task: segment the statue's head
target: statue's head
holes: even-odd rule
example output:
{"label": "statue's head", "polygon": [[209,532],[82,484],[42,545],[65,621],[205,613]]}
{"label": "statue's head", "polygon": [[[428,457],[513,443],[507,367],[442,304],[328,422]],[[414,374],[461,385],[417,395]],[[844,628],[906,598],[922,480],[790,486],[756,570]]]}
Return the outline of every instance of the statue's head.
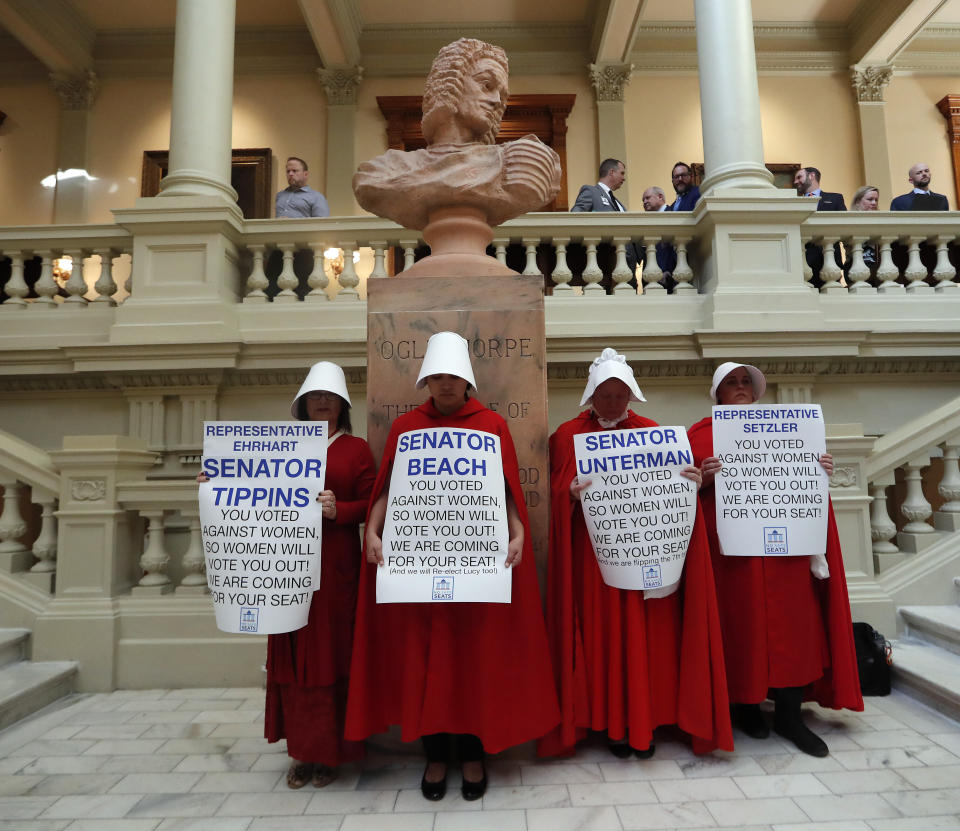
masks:
{"label": "statue's head", "polygon": [[442,125],[454,120],[464,140],[491,144],[495,142],[507,101],[508,62],[505,51],[501,48],[476,39],[462,38],[440,49],[427,77],[423,102],[422,131],[427,144],[431,144]]}

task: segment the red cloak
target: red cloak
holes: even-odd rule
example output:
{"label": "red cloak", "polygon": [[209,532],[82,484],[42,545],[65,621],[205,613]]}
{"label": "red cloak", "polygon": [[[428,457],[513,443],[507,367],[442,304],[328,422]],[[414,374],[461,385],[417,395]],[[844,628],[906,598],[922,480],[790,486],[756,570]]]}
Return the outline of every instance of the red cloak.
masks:
{"label": "red cloak", "polygon": [[367,441],[344,433],[328,446],[325,488],[335,492],[338,512],[334,520],[323,519],[320,586],[313,594],[306,626],[294,632],[268,636],[267,685],[265,712],[265,737],[271,742],[287,737],[289,755],[297,760],[334,766],[363,757],[363,745],[343,740],[347,690],[361,553],[359,525],[365,517],[375,477],[375,464]]}
{"label": "red cloak", "polygon": [[[551,527],[547,621],[561,704],[561,725],[539,744],[539,755],[568,754],[587,729],[606,731],[611,741],[628,737],[630,745],[641,750],[649,746],[655,726],[674,723],[692,736],[695,751],[702,754],[716,748],[733,750],[719,620],[706,536],[699,506],[680,584],[674,593],[664,598],[644,599],[642,591],[618,589],[604,584],[584,523],[581,506],[570,499],[569,486],[576,473],[573,435],[603,429],[587,410],[559,427],[550,440],[551,486]],[[630,411],[621,428],[653,427],[657,424]]]}
{"label": "red cloak", "polygon": [[[813,577],[808,557],[760,557],[724,556],[720,552],[716,528],[715,490],[712,483],[701,488],[700,495],[707,529],[720,610],[730,701],[738,703],[759,703],[768,696],[768,689],[813,685],[809,696],[825,707],[863,710],[863,702],[860,690],[844,566],[833,508],[829,504],[826,555],[830,577],[824,580]],[[713,454],[712,419],[707,417],[687,430],[696,465]]]}
{"label": "red cloak", "polygon": [[346,738],[361,739],[399,723],[404,741],[439,732],[477,735],[491,754],[541,736],[557,724],[559,716],[530,535],[515,449],[504,419],[471,399],[453,415],[445,416],[434,407],[432,400],[397,418],[391,426],[371,503],[389,486],[389,475],[399,436],[412,430],[443,427],[479,430],[500,436],[504,478],[526,528],[522,562],[513,568],[511,604],[485,603],[376,603],[376,564],[364,564],[361,575],[346,724]]}

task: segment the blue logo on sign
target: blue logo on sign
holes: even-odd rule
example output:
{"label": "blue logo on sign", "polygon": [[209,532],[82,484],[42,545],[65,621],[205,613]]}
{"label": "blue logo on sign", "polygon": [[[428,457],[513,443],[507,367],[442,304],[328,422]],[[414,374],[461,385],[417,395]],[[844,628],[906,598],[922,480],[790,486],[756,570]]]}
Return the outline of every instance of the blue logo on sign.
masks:
{"label": "blue logo on sign", "polygon": [[433,576],[433,583],[432,600],[440,600],[453,599],[454,585],[454,578],[441,576]]}
{"label": "blue logo on sign", "polygon": [[643,582],[644,588],[656,588],[662,586],[661,567],[659,564],[650,564],[644,566],[642,570]]}
{"label": "blue logo on sign", "polygon": [[255,608],[240,608],[240,620],[239,631],[255,633],[258,631],[258,625],[259,609]]}
{"label": "blue logo on sign", "polygon": [[787,531],[786,527],[764,527],[764,552],[766,555],[775,554],[788,554]]}

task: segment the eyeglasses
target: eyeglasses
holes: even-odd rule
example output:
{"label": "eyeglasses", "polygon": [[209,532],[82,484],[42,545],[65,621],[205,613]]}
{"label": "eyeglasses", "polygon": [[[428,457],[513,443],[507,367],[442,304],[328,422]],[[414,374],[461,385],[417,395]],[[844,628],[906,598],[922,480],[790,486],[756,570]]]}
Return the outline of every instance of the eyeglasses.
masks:
{"label": "eyeglasses", "polygon": [[311,391],[306,394],[305,398],[312,401],[327,402],[332,402],[338,398],[337,394],[324,391]]}
{"label": "eyeglasses", "polygon": [[672,179],[691,178],[691,174],[688,170],[687,172],[677,173],[672,173]]}

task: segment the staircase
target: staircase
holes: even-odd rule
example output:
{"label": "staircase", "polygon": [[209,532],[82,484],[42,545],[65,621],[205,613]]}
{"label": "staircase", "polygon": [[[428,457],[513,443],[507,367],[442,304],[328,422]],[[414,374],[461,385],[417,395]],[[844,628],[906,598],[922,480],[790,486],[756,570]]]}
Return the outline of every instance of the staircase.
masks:
{"label": "staircase", "polygon": [[72,692],[78,665],[75,661],[32,662],[25,659],[30,633],[28,629],[0,629],[0,730]]}
{"label": "staircase", "polygon": [[[960,719],[960,604],[936,606],[904,606],[897,609],[904,624],[904,635],[893,644],[893,673],[894,685],[923,701],[938,711],[955,719]],[[954,577],[954,585],[960,590],[960,577]]]}

